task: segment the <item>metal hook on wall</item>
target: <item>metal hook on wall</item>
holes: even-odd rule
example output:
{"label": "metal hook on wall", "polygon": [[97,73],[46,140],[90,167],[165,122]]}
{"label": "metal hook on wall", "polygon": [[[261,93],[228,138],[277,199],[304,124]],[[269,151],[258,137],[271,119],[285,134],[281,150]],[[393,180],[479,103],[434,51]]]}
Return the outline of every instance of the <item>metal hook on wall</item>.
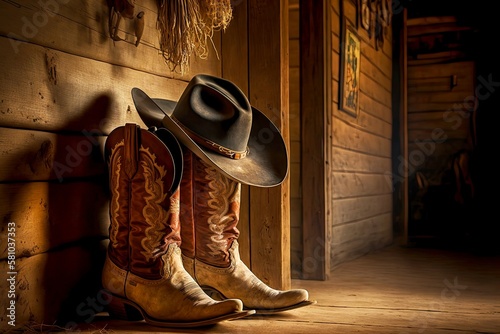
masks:
{"label": "metal hook on wall", "polygon": [[113,41],[125,41],[125,39],[119,36],[118,32],[122,17],[128,19],[134,19],[134,31],[136,38],[135,44],[136,48],[139,44],[144,30],[144,12],[142,11],[134,16],[135,5],[133,0],[109,0],[108,5],[110,10],[109,17],[109,32],[110,36]]}

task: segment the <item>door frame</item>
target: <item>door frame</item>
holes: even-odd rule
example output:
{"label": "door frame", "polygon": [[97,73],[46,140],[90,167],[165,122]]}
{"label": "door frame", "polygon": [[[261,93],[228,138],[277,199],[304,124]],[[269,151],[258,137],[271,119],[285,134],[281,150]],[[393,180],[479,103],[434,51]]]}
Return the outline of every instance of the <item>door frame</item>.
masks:
{"label": "door frame", "polygon": [[331,140],[332,110],[332,79],[331,4],[329,0],[312,1],[300,0],[299,4],[300,40],[300,86],[301,146],[302,207],[303,241],[302,279],[327,280],[330,270],[330,245],[329,226],[331,219],[331,192],[330,165],[332,144]]}

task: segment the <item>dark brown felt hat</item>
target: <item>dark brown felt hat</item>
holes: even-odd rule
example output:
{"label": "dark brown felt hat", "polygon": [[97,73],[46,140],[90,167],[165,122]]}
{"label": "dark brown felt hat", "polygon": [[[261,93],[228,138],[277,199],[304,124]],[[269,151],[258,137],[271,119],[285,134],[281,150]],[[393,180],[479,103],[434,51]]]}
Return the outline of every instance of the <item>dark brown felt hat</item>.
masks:
{"label": "dark brown felt hat", "polygon": [[243,184],[260,187],[270,187],[278,185],[284,180],[288,172],[288,154],[283,138],[277,127],[262,112],[251,106],[243,92],[233,83],[225,79],[209,75],[200,74],[193,77],[177,102],[170,100],[150,97],[139,88],[132,88],[132,97],[139,115],[147,126],[164,127],[172,132],[179,141],[205,162],[217,168],[226,176]]}

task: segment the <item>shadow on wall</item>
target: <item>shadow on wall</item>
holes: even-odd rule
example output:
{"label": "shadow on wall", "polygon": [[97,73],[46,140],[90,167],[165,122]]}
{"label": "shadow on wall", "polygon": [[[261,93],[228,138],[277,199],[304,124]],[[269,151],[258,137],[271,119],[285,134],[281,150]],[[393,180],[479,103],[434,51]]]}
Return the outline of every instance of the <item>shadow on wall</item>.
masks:
{"label": "shadow on wall", "polygon": [[2,233],[15,224],[15,268],[10,268],[10,272],[15,272],[15,285],[10,287],[15,305],[15,328],[11,325],[5,327],[10,319],[5,317],[5,311],[0,315],[2,328],[13,329],[26,328],[44,331],[46,325],[70,328],[78,322],[91,321],[90,317],[102,310],[97,302],[101,284],[101,274],[107,242],[109,221],[108,204],[108,176],[103,154],[103,146],[106,136],[100,129],[110,112],[111,98],[105,94],[97,97],[86,106],[78,118],[71,119],[54,133],[31,131],[31,136],[43,138],[40,142],[36,142],[27,149],[8,156],[16,164],[28,164],[31,175],[13,169],[11,177],[7,176],[4,185],[7,193],[3,194],[7,203],[1,206],[3,212]]}

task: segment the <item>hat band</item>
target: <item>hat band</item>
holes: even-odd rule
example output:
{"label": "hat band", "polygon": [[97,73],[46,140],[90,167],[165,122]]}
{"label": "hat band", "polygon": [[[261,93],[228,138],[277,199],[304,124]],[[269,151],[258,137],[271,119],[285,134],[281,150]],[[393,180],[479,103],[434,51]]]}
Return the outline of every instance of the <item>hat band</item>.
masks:
{"label": "hat band", "polygon": [[245,151],[238,151],[232,150],[200,136],[192,131],[175,118],[176,117],[171,116],[171,119],[179,125],[189,136],[193,141],[202,146],[212,151],[223,155],[227,157],[232,159],[237,160],[245,158],[248,155],[249,151],[248,145]]}

